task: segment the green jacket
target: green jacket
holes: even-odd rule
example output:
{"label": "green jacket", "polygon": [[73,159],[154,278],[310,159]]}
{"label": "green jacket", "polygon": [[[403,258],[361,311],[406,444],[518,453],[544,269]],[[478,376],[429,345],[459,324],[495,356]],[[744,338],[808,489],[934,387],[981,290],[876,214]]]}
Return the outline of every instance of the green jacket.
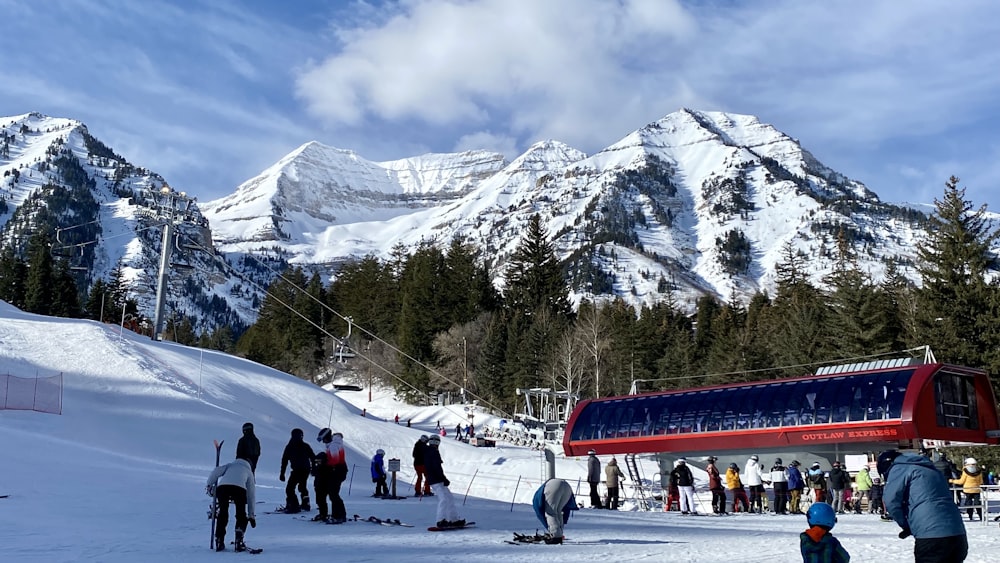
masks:
{"label": "green jacket", "polygon": [[870,474],[869,470],[867,468],[863,468],[857,475],[855,479],[859,491],[869,491],[871,488],[873,483]]}
{"label": "green jacket", "polygon": [[[803,558],[803,563],[849,563],[850,556],[837,539],[830,533],[816,526],[800,534],[800,547]],[[817,536],[822,533],[817,542],[812,536]]]}

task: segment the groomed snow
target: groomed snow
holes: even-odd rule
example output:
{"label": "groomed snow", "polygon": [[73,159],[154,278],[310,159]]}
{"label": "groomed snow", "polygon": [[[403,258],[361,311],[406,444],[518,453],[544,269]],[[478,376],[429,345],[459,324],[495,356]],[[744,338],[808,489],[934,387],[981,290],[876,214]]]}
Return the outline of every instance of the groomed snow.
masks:
{"label": "groomed snow", "polygon": [[[259,558],[270,561],[423,562],[533,561],[780,562],[798,561],[798,535],[805,527],[804,517],[737,515],[723,518],[658,512],[579,510],[565,529],[571,543],[561,546],[504,544],[514,531],[532,534],[539,526],[528,504],[545,471],[540,452],[500,443],[497,448],[477,448],[446,438],[441,452],[464,518],[478,522],[474,529],[439,534],[425,531],[435,520],[435,499],[378,500],[370,497],[369,458],[377,447],[402,460],[397,493],[407,495],[413,475],[409,457],[413,442],[437,423],[451,427],[467,418],[461,406],[417,408],[399,404],[386,392],[376,392],[369,403],[367,391],[332,394],[294,377],[224,354],[151,341],[112,325],[28,315],[0,302],[0,373],[24,377],[64,375],[63,414],[5,410],[0,413],[0,494],[11,495],[0,500],[0,559],[15,562],[99,562],[218,561],[240,556],[210,552],[205,480],[214,463],[212,439],[224,439],[223,462],[232,460],[243,421],[253,421],[264,451],[258,466],[258,528],[248,531],[247,544],[266,549]],[[312,445],[318,429],[328,425],[344,433],[351,471],[343,493],[349,515],[390,517],[414,524],[414,528],[390,528],[362,522],[331,526],[263,513],[284,502],[283,484],[277,480],[281,453],[292,427],[301,427]],[[834,531],[856,561],[911,561],[913,540],[898,540],[898,527],[868,515],[844,515]],[[997,524],[969,523],[970,562],[996,561],[1000,543]],[[585,471],[585,459],[559,455],[556,472],[576,488]],[[491,419],[478,412],[474,421],[479,427]],[[589,505],[584,484],[577,499]]]}

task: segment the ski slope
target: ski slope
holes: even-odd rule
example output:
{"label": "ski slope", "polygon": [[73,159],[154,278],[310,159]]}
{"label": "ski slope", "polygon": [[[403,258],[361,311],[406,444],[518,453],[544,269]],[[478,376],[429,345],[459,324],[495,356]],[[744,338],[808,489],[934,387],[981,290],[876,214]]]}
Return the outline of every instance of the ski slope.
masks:
{"label": "ski slope", "polygon": [[[454,425],[468,420],[462,406],[417,408],[397,402],[386,391],[362,392],[331,393],[294,377],[226,354],[152,341],[108,324],[28,315],[0,302],[0,374],[30,377],[64,374],[63,414],[0,410],[0,495],[11,495],[0,499],[0,560],[15,562],[102,562],[217,561],[231,557],[256,557],[272,561],[484,562],[489,561],[579,562],[584,560],[708,562],[748,560],[759,562],[798,560],[798,533],[806,528],[804,517],[737,515],[728,517],[690,516],[659,512],[579,510],[567,524],[567,545],[508,545],[512,532],[531,533],[540,528],[529,502],[544,476],[545,468],[542,453],[498,442],[498,448],[476,448],[453,439]],[[344,433],[350,472],[342,491],[349,515],[396,518],[415,526],[407,529],[356,521],[337,526],[309,522],[289,515],[263,514],[284,502],[284,483],[279,482],[280,456],[292,428],[301,427],[314,448],[316,432],[325,425]],[[213,439],[225,440],[222,461],[232,460],[243,422],[253,421],[263,452],[257,468],[257,527],[247,532],[247,544],[265,549],[263,555],[218,554],[210,550],[205,480],[214,463]],[[453,429],[440,448],[462,518],[478,522],[475,528],[443,534],[425,531],[435,520],[436,499],[375,500],[369,472],[370,457],[378,447],[401,461],[396,494],[412,494],[411,444],[438,424]],[[834,532],[857,561],[910,560],[914,540],[898,540],[897,527],[867,515],[844,515]],[[969,523],[970,562],[996,561],[1000,538],[996,524]],[[585,458],[565,458],[558,451],[557,474],[577,488],[586,471]],[[479,429],[492,419],[478,412],[474,421]],[[589,505],[584,483],[577,499]],[[707,493],[698,496],[707,505]]]}

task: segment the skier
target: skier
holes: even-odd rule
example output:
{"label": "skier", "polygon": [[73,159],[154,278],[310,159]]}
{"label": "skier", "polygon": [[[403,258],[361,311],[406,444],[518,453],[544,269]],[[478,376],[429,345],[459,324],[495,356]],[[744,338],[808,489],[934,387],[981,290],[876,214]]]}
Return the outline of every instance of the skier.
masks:
{"label": "skier", "polygon": [[248,460],[251,466],[251,470],[255,473],[256,466],[261,452],[259,439],[254,434],[254,428],[252,422],[246,422],[242,427],[243,436],[239,439],[236,451],[238,457]]}
{"label": "skier", "polygon": [[725,491],[719,471],[715,464],[718,458],[714,456],[709,456],[706,471],[708,475],[709,489],[712,494],[712,501],[713,513],[726,515],[726,500]]}
{"label": "skier", "polygon": [[215,544],[215,551],[225,551],[225,537],[229,516],[229,505],[231,501],[235,506],[236,517],[235,522],[235,551],[246,551],[247,547],[244,542],[244,535],[248,523],[255,528],[255,481],[253,472],[249,461],[243,458],[237,457],[236,461],[214,468],[207,480],[206,491],[210,496],[214,494],[218,503]]}
{"label": "skier", "polygon": [[770,471],[770,479],[773,487],[774,495],[774,514],[787,514],[787,504],[789,485],[788,481],[789,479],[787,469],[782,463],[782,458],[776,458],[775,462]]}
{"label": "skier", "polygon": [[732,505],[734,512],[740,512],[740,507],[742,504],[743,512],[749,511],[749,503],[745,489],[741,480],[739,468],[736,463],[731,463],[728,468],[726,474],[726,478],[727,488],[732,491],[733,497]]}
{"label": "skier", "polygon": [[414,470],[416,474],[415,491],[416,496],[424,495],[425,496],[432,495],[429,483],[426,482],[425,455],[429,438],[427,435],[423,435],[415,442],[412,453]]}
{"label": "skier", "polygon": [[625,476],[617,464],[616,458],[612,457],[605,468],[607,489],[608,491],[607,508],[611,510],[617,510],[619,502],[619,486],[620,480],[624,480]]}
{"label": "skier", "polygon": [[384,457],[385,453],[383,449],[378,449],[372,459],[371,468],[372,481],[376,484],[373,497],[384,497],[388,495],[388,490],[386,480],[386,472],[384,464]]}
{"label": "skier", "polygon": [[915,454],[903,454],[893,449],[879,455],[878,472],[885,477],[884,499],[886,511],[902,530],[899,534],[900,539],[915,536],[914,553],[915,561],[919,563],[934,562],[963,562],[968,554],[968,543],[965,526],[958,508],[953,502],[948,483],[944,477],[926,457]]}
{"label": "skier", "polygon": [[450,482],[445,475],[443,469],[443,462],[439,450],[441,439],[437,436],[430,436],[425,454],[425,464],[427,481],[435,495],[439,497],[437,512],[437,528],[464,527],[467,522],[459,518],[454,499],[449,489]]}
{"label": "skier", "polygon": [[827,483],[825,474],[821,467],[819,462],[814,462],[808,471],[806,476],[806,480],[814,494],[814,502],[826,502]]}
{"label": "skier", "polygon": [[837,513],[841,514],[845,514],[844,501],[845,492],[850,486],[850,477],[848,473],[843,470],[839,461],[834,461],[829,476],[829,486],[831,491],[832,501],[832,506]]}
{"label": "skier", "polygon": [[960,478],[956,479],[950,479],[949,483],[961,486],[963,489],[965,503],[969,520],[973,521],[973,514],[974,508],[978,515],[978,520],[982,520],[983,516],[981,501],[981,487],[983,483],[983,473],[979,468],[976,460],[970,457],[964,460],[964,467]]}
{"label": "skier", "polygon": [[790,508],[789,512],[793,514],[802,514],[800,502],[802,493],[804,488],[804,480],[800,470],[799,471],[800,462],[793,460],[789,465],[787,469],[788,475],[788,480],[787,484],[791,498],[790,503]]}
{"label": "skier", "polygon": [[694,499],[694,479],[690,469],[686,464],[686,458],[682,457],[675,461],[675,467],[671,473],[671,479],[675,481],[678,487],[680,499],[680,508],[682,514],[696,513]]}
{"label": "skier", "polygon": [[[279,481],[286,482],[286,466],[291,465],[291,475],[287,482],[285,490],[286,496],[285,513],[296,513],[310,510],[308,487],[308,479],[313,459],[315,455],[313,449],[303,439],[304,434],[302,429],[296,428],[291,431],[291,437],[284,449],[279,476]],[[301,498],[301,503],[297,500],[295,492],[297,488]]]}
{"label": "skier", "polygon": [[750,490],[749,501],[750,499],[750,512],[763,513],[763,501],[762,496],[765,494],[763,485],[762,470],[758,456],[755,454],[748,459],[743,476],[745,483],[749,486]]}
{"label": "skier", "polygon": [[598,509],[604,508],[602,504],[598,488],[601,478],[601,464],[596,455],[596,451],[592,449],[588,451],[588,470],[587,481],[590,487],[590,498],[592,507]]}
{"label": "skier", "polygon": [[803,557],[803,563],[849,563],[850,556],[837,539],[830,533],[836,522],[836,516],[831,506],[825,503],[818,502],[811,505],[807,512],[807,522],[810,528],[800,534],[800,550]]}
{"label": "skier", "polygon": [[312,464],[312,473],[318,514],[312,518],[312,521],[327,521],[329,517],[327,499],[330,495],[332,484],[331,468],[328,464],[328,459],[325,451],[320,451],[314,456]]}
{"label": "skier", "polygon": [[554,478],[548,480],[541,486],[537,490],[533,497],[532,503],[536,516],[541,522],[546,531],[543,542],[547,544],[561,544],[563,540],[563,532],[564,524],[568,522],[572,511],[579,509],[571,487],[567,482],[561,479]]}
{"label": "skier", "polygon": [[326,504],[325,500],[326,496],[330,496],[330,514],[327,522],[335,524],[340,524],[346,522],[346,509],[340,494],[340,490],[348,471],[343,443],[343,434],[339,432],[334,433],[328,428],[323,428],[318,435],[318,439],[325,444],[325,459],[320,471],[323,485],[322,498],[320,486],[316,484],[320,477],[314,480],[318,497],[323,500],[316,500],[321,513],[325,512]]}

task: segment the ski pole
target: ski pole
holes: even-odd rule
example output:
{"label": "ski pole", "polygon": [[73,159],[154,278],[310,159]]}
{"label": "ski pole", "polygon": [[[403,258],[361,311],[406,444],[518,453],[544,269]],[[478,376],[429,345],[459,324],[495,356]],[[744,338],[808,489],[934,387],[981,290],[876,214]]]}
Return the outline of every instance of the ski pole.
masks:
{"label": "ski pole", "polygon": [[472,484],[475,478],[478,473],[478,468],[477,468],[473,476],[470,480],[465,496],[463,500],[463,506],[465,505],[468,497],[469,492],[471,489]]}
{"label": "ski pole", "polygon": [[519,474],[518,478],[512,497],[512,499],[510,511],[513,512],[513,510],[517,492],[521,478]]}

